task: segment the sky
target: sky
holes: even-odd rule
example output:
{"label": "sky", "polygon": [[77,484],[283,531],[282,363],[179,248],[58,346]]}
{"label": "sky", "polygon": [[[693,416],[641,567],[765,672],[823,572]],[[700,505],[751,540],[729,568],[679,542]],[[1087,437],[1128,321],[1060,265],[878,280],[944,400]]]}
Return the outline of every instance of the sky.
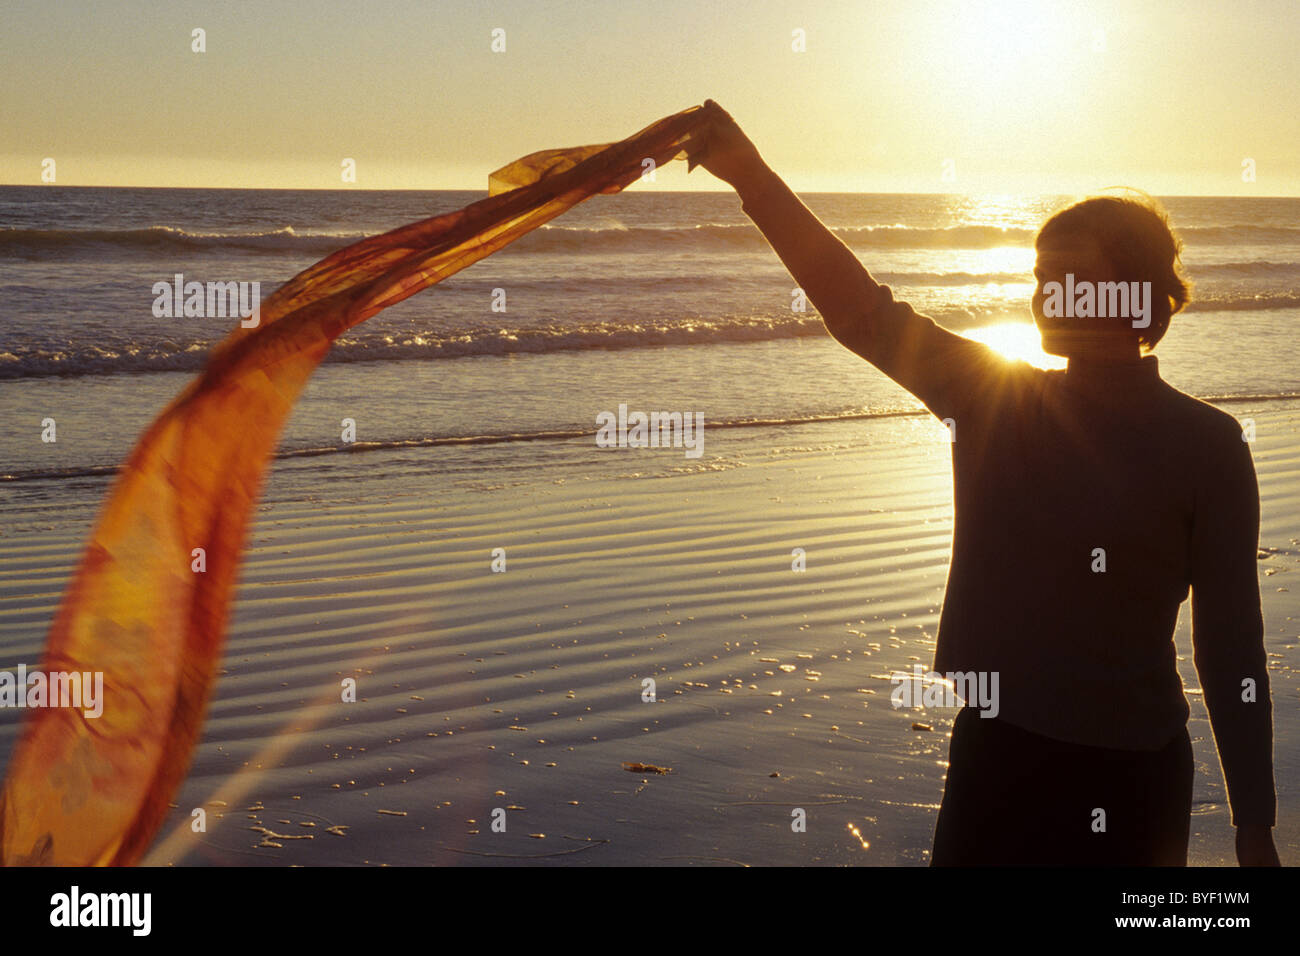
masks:
{"label": "sky", "polygon": [[[1122,184],[1158,194],[1300,196],[1300,5],[1293,0],[1156,0],[831,2],[455,0],[153,2],[6,0],[0,15],[0,184],[39,184],[50,165],[57,184],[214,187],[486,189],[487,173],[535,150],[616,141],[665,116],[711,97],[731,112],[768,162],[795,190],[950,193],[1082,193]],[[726,189],[706,171],[675,163],[639,189]],[[343,181],[345,159],[355,162],[355,183]],[[204,51],[195,53],[193,30],[202,29]]]}

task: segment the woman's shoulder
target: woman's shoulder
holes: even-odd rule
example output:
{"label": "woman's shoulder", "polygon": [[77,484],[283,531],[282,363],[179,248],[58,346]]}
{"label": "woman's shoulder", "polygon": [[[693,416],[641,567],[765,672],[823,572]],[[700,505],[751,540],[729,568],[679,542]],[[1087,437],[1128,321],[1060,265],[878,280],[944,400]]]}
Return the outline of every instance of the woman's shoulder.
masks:
{"label": "woman's shoulder", "polygon": [[1198,428],[1198,434],[1206,440],[1241,443],[1250,441],[1249,431],[1240,420],[1223,408],[1179,390],[1166,382],[1165,389],[1170,405],[1176,413]]}

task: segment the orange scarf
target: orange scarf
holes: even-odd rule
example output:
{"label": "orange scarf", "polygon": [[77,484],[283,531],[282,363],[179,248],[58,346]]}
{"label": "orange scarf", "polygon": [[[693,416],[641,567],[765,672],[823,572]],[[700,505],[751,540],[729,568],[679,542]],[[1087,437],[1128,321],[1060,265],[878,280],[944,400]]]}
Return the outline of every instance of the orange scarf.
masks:
{"label": "orange scarf", "polygon": [[[491,254],[596,193],[617,193],[641,176],[646,158],[658,166],[685,155],[692,170],[705,142],[712,109],[696,106],[660,120],[619,143],[535,152],[490,175],[489,196],[460,210],[411,224],[341,249],[291,279],[263,303],[256,328],[237,328],[214,349],[202,374],[179,394],[142,435],[116,480],[48,635],[42,670],[103,673],[103,713],[91,719],[75,708],[46,707],[29,711],[0,795],[0,862],[6,865],[129,865],[139,860],[151,842],[190,763],[221,654],[231,597],[252,511],[285,420],[310,375],[340,333]],[[197,548],[203,548],[207,570],[191,570]]]}

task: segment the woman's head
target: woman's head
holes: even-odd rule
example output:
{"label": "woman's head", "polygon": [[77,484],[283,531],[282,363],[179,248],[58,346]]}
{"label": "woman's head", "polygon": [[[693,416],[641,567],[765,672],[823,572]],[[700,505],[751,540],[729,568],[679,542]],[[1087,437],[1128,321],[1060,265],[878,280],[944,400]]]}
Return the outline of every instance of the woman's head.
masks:
{"label": "woman's head", "polygon": [[[1151,198],[1139,193],[1132,196],[1088,198],[1056,213],[1041,227],[1036,240],[1036,288],[1031,307],[1043,338],[1043,350],[1056,355],[1124,355],[1153,350],[1167,330],[1171,317],[1187,304],[1191,288],[1180,271],[1181,242],[1174,236],[1163,209]],[[1073,290],[1079,297],[1077,301],[1065,297]],[[1091,308],[1082,297],[1090,296]]]}

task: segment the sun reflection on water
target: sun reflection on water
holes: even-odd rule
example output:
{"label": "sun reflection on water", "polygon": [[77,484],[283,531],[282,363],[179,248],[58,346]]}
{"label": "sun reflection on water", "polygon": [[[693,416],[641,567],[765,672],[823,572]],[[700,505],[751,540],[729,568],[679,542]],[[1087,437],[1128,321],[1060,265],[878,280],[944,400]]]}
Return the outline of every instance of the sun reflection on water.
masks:
{"label": "sun reflection on water", "polygon": [[858,827],[851,822],[848,822],[847,828],[853,837],[857,839],[863,850],[869,850],[869,842],[863,838],[862,834]]}

